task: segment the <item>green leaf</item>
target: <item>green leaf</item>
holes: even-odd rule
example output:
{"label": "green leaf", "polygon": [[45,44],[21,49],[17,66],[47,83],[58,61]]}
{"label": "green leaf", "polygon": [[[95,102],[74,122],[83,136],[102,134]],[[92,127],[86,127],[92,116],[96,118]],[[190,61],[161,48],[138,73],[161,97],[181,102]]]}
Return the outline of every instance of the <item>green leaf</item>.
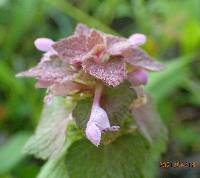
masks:
{"label": "green leaf", "polygon": [[13,91],[13,87],[15,89],[15,93],[22,94],[24,91],[24,89],[22,85],[21,85],[17,82],[16,81],[15,74],[13,72],[8,66],[5,61],[1,60],[3,61],[0,61],[0,82],[4,85],[1,85],[1,89],[2,88],[6,90]]}
{"label": "green leaf", "polygon": [[166,146],[168,139],[166,131],[166,129],[163,125],[163,131],[162,128],[155,139],[154,140],[152,145],[151,143],[151,147],[148,154],[148,158],[144,164],[144,171],[145,177],[152,178],[158,177],[159,169],[159,161],[162,153],[165,152],[166,148]]}
{"label": "green leaf", "polygon": [[179,124],[179,125],[175,127],[172,131],[173,140],[174,139],[176,139],[179,143],[180,144],[186,148],[188,148],[186,147],[192,148],[196,146],[199,146],[200,144],[199,136],[199,132],[198,128],[193,127],[189,125],[184,126],[184,125]]}
{"label": "green leaf", "polygon": [[15,166],[26,156],[21,153],[23,147],[29,136],[30,135],[24,132],[20,132],[22,133],[19,133],[10,138],[7,143],[6,143],[0,147],[0,174],[2,174],[9,171],[15,167]]}
{"label": "green leaf", "polygon": [[17,46],[21,37],[25,35],[25,33],[33,27],[38,20],[41,20],[40,16],[38,19],[37,17],[41,9],[42,5],[43,2],[36,0],[25,0],[27,1],[16,0],[13,5],[12,10],[12,18],[10,24],[9,22],[10,25],[8,33],[9,34],[5,44],[4,47],[6,58],[10,57],[10,56],[13,52]]}
{"label": "green leaf", "polygon": [[[28,158],[29,159],[25,159],[22,161],[16,166],[15,167],[12,171],[14,174],[16,178],[36,178],[36,177],[38,173],[40,168],[38,163],[37,165],[33,160],[32,160]],[[2,178],[1,175],[0,178]]]}
{"label": "green leaf", "polygon": [[123,83],[117,87],[111,88],[107,88],[106,91],[105,98],[103,98],[103,106],[108,114],[110,121],[113,125],[127,126],[129,124],[133,122],[132,114],[131,113],[130,106],[132,103],[135,98],[136,100],[136,91],[131,88],[130,87],[129,83]]}
{"label": "green leaf", "polygon": [[71,178],[89,178],[93,177],[98,178],[130,178],[140,178],[144,177],[142,172],[143,162],[146,158],[146,154],[148,149],[148,145],[144,138],[137,134],[133,135],[125,135],[121,137],[111,144],[105,146],[101,146],[97,148],[86,140],[81,140],[76,142],[70,147],[66,156],[66,163],[70,177]]}
{"label": "green leaf", "polygon": [[[190,53],[197,49],[198,49],[200,38],[200,28],[199,21],[195,19],[191,20],[186,22],[188,23],[186,23],[181,31],[181,35],[180,38],[181,42],[180,45],[181,43],[181,47],[183,51],[183,52],[188,53]],[[191,35],[188,35],[189,34]]]}
{"label": "green leaf", "polygon": [[77,125],[77,126],[83,130],[85,130],[87,122],[89,118],[92,106],[92,99],[90,98],[86,98],[84,99],[83,99],[79,101],[78,102],[74,109],[72,113],[73,117],[74,118]]}
{"label": "green leaf", "polygon": [[190,64],[193,60],[192,59],[193,55],[189,55],[187,56],[178,58],[173,60],[167,64],[166,63],[166,68],[163,72],[157,73],[150,73],[149,76],[149,82],[146,88],[151,94],[155,100],[157,102],[158,102],[165,97],[170,93],[176,88],[181,85],[181,84],[185,79],[187,73],[186,72],[185,67]]}
{"label": "green leaf", "polygon": [[188,90],[188,92],[189,90],[191,94],[190,101],[194,104],[200,106],[200,91],[199,93],[200,89],[200,82],[194,81],[190,79],[192,78],[188,78],[188,79],[183,82],[185,83],[182,83],[182,86]]}
{"label": "green leaf", "polygon": [[67,169],[66,164],[65,166],[64,154],[66,153],[67,149],[68,148],[70,144],[67,141],[67,143],[64,147],[62,151],[58,156],[56,159],[49,159],[47,162],[42,168],[38,176],[36,177],[39,178],[68,178]]}
{"label": "green leaf", "polygon": [[114,16],[115,11],[119,3],[119,1],[111,0],[106,0],[104,1],[98,6],[94,15],[95,16],[102,21],[108,23],[106,24],[110,24],[111,23]]}
{"label": "green leaf", "polygon": [[70,147],[72,143],[82,138],[82,136],[77,129],[74,122],[70,122],[67,128],[68,137],[62,150],[55,159],[49,159],[46,163],[42,168],[37,178],[68,178],[67,168],[65,163],[65,159],[66,151],[67,153],[69,147]]}
{"label": "green leaf", "polygon": [[67,169],[65,163],[63,159],[50,159],[42,168],[42,169],[37,178],[68,178]]}
{"label": "green leaf", "polygon": [[46,159],[50,157],[56,157],[58,154],[62,149],[65,141],[66,133],[66,129],[67,125],[71,119],[71,112],[74,106],[74,102],[69,98],[55,97],[54,98],[52,102],[49,106],[45,104],[45,106],[42,113],[41,120],[37,128],[35,133],[30,139],[27,143],[24,148],[24,151],[27,153],[32,154],[39,158]]}
{"label": "green leaf", "polygon": [[[158,148],[154,153],[146,139],[141,136],[137,131],[133,134],[126,134],[120,137],[110,144],[106,145],[101,145],[97,148],[88,141],[84,139],[77,141],[69,148],[67,153],[65,162],[67,167],[68,173],[70,178],[89,178],[93,177],[98,178],[144,178],[153,178],[155,177],[154,173],[150,173],[152,169],[147,169],[149,165],[153,168],[158,167],[157,162],[161,152],[163,151],[164,143],[158,143],[163,145]],[[153,176],[148,176],[151,174]]]}
{"label": "green leaf", "polygon": [[0,0],[0,7],[2,7],[6,5],[7,5],[8,1],[9,0]]}
{"label": "green leaf", "polygon": [[92,27],[94,27],[98,28],[103,31],[110,33],[116,34],[116,32],[109,27],[104,24],[100,21],[91,16],[90,16],[84,12],[72,5],[68,2],[63,0],[59,0],[55,1],[51,0],[45,0],[54,7],[67,14],[76,20],[76,21],[84,23]]}

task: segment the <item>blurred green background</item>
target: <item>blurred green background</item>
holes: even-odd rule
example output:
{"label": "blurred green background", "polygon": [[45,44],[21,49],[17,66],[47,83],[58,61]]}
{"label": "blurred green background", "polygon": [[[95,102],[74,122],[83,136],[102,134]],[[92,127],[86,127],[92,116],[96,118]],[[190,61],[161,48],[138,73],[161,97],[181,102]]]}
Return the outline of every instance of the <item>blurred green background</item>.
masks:
{"label": "blurred green background", "polygon": [[[76,24],[81,22],[109,33],[119,34],[126,37],[135,32],[143,33],[147,36],[148,40],[144,47],[151,55],[167,65],[167,69],[163,72],[150,74],[150,80],[146,88],[152,95],[162,118],[169,130],[169,140],[167,152],[163,156],[161,160],[194,160],[200,164],[200,67],[199,59],[200,57],[200,0],[84,0],[0,0],[0,178],[35,178],[43,162],[30,156],[25,156],[21,154],[21,149],[28,138],[36,126],[39,118],[42,107],[42,99],[45,91],[34,89],[34,80],[26,79],[16,79],[15,74],[20,71],[27,69],[36,64],[39,60],[41,53],[36,50],[33,44],[34,39],[38,37],[47,37],[57,40],[71,34]],[[176,169],[160,169],[160,178],[200,178],[200,166],[199,168],[186,170]]]}

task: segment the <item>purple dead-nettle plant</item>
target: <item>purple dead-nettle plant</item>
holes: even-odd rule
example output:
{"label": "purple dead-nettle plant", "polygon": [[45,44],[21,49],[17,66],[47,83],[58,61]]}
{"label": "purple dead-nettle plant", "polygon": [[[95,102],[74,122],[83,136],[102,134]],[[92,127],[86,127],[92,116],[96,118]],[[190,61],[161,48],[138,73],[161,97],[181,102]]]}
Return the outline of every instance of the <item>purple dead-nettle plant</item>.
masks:
{"label": "purple dead-nettle plant", "polygon": [[126,80],[128,80],[131,88],[135,89],[138,96],[135,108],[147,101],[144,98],[144,93],[141,86],[146,85],[148,80],[148,71],[160,71],[165,67],[148,56],[139,46],[145,43],[146,37],[142,34],[134,34],[127,38],[110,35],[90,28],[82,24],[78,24],[73,35],[56,42],[46,38],[40,38],[35,41],[36,48],[44,52],[43,56],[37,66],[32,68],[27,71],[19,73],[17,77],[34,77],[38,80],[36,84],[36,88],[47,88],[47,94],[44,99],[45,103],[50,104],[54,96],[70,96],[87,93],[94,95],[94,97],[89,118],[85,128],[85,135],[93,144],[97,146],[100,144],[102,133],[109,131],[118,131],[121,127],[117,125],[111,126],[107,113],[101,106],[102,95],[106,87],[117,87]]}

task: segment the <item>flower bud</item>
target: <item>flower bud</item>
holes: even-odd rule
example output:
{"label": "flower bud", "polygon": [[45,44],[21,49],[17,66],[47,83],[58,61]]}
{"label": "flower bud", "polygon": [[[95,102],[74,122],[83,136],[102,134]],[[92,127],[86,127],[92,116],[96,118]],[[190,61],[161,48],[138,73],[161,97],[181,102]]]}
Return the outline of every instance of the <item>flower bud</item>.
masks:
{"label": "flower bud", "polygon": [[37,49],[44,52],[48,52],[48,51],[52,50],[52,46],[54,43],[54,41],[50,39],[46,38],[39,38],[35,40],[34,43]]}
{"label": "flower bud", "polygon": [[52,103],[53,99],[54,96],[50,93],[44,97],[44,102],[46,105],[50,105]]}
{"label": "flower bud", "polygon": [[129,81],[133,86],[146,85],[148,81],[148,76],[146,71],[141,69],[134,71],[129,74],[128,75],[128,79]]}
{"label": "flower bud", "polygon": [[146,38],[145,35],[141,34],[133,34],[133,35],[129,37],[128,41],[133,45],[138,46],[142,45],[146,42]]}

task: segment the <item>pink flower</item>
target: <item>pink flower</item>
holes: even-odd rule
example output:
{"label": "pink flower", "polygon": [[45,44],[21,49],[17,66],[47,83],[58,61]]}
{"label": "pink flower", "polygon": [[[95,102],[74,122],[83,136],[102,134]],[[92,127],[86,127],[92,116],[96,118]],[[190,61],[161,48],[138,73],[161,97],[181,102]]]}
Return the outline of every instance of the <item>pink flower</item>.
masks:
{"label": "pink flower", "polygon": [[146,38],[145,35],[141,34],[135,34],[131,35],[128,39],[128,40],[131,44],[137,46],[142,45],[146,42]]}
{"label": "pink flower", "polygon": [[106,111],[101,107],[100,106],[100,100],[103,87],[102,84],[98,83],[95,90],[95,94],[94,98],[91,112],[89,120],[87,124],[86,131],[85,130],[86,136],[93,144],[97,146],[100,144],[101,136],[102,131],[107,130],[116,131],[120,128],[117,126],[115,126],[111,127],[110,124]]}
{"label": "pink flower", "polygon": [[57,55],[57,53],[52,47],[52,46],[55,42],[53,40],[46,38],[39,38],[35,40],[34,43],[37,49],[43,52],[46,52],[43,54],[45,55],[43,56],[48,58],[54,55]]}
{"label": "pink flower", "polygon": [[100,144],[102,133],[106,131],[117,131],[120,126],[110,126],[109,118],[105,110],[100,105],[101,95],[103,91],[103,84],[114,87],[120,85],[123,81],[127,79],[133,87],[136,86],[145,85],[148,80],[148,71],[159,71],[165,68],[164,66],[154,60],[138,46],[145,44],[146,38],[143,34],[134,34],[127,38],[118,37],[92,29],[82,24],[78,24],[74,33],[72,36],[65,38],[57,42],[47,38],[37,38],[34,43],[37,49],[45,53],[38,64],[34,67],[17,75],[19,77],[32,77],[37,79],[36,88],[47,88],[48,92],[44,99],[45,103],[50,104],[53,97],[56,96],[62,96],[73,95],[78,92],[82,94],[86,91],[92,93],[94,92],[94,98],[89,119],[85,131],[86,136],[93,144],[97,146]]}

